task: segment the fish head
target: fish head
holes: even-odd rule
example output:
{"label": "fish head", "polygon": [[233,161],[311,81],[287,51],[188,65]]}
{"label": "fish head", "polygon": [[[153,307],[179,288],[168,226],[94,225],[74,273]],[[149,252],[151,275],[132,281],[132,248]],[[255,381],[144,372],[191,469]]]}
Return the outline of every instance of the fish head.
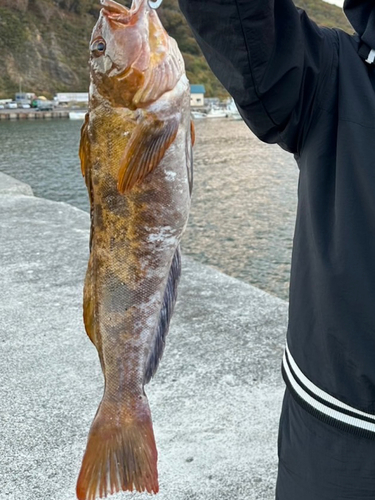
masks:
{"label": "fish head", "polygon": [[95,25],[90,43],[90,64],[91,80],[98,94],[110,101],[113,105],[135,108],[147,102],[155,101],[162,91],[171,90],[176,81],[184,72],[184,64],[180,53],[174,40],[170,38],[162,26],[155,9],[151,8],[148,0],[132,0],[132,4],[129,8],[112,0],[101,0],[102,9],[98,21]]}

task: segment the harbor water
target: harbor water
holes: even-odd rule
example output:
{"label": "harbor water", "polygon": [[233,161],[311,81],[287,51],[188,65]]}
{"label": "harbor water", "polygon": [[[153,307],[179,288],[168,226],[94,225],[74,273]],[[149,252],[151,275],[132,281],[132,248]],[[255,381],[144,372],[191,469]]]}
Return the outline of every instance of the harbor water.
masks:
{"label": "harbor water", "polygon": [[[199,261],[284,299],[288,299],[288,288],[292,242],[297,196],[298,169],[292,156],[275,145],[264,145],[252,134],[242,121],[232,121],[228,119],[205,119],[195,121],[197,139],[194,151],[194,184],[192,208],[188,227],[182,241],[182,251]],[[41,121],[13,121],[0,122],[0,171],[29,184],[36,196],[67,202],[88,212],[88,205],[86,188],[81,174],[78,152],[81,122],[66,120],[45,120]]]}

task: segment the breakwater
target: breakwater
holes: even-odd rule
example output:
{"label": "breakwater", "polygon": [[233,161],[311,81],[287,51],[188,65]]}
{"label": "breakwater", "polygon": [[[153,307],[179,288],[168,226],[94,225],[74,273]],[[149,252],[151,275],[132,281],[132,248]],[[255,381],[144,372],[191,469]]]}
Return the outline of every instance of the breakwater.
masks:
{"label": "breakwater", "polygon": [[67,110],[42,111],[38,111],[25,109],[10,109],[8,110],[0,110],[0,120],[27,120],[44,119],[69,118],[69,111]]}

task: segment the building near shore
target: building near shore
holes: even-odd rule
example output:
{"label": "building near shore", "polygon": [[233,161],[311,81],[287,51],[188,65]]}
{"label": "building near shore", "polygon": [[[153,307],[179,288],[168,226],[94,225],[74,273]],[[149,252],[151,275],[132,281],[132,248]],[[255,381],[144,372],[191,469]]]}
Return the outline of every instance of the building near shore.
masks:
{"label": "building near shore", "polygon": [[25,104],[26,104],[30,105],[33,99],[35,98],[35,94],[32,92],[19,92],[15,94],[15,102],[20,105]]}
{"label": "building near shore", "polygon": [[204,85],[202,85],[192,84],[191,86],[190,84],[191,92],[191,100],[190,102],[192,107],[203,107],[205,104],[204,95],[205,97],[205,89]]}

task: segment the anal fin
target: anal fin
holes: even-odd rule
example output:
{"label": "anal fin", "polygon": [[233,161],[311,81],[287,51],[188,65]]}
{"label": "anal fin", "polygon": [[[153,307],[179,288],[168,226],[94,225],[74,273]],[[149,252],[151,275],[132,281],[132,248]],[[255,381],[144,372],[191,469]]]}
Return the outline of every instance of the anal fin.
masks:
{"label": "anal fin", "polygon": [[181,272],[181,258],[180,247],[178,246],[175,252],[170,269],[166,287],[164,293],[163,304],[160,312],[159,321],[156,332],[154,345],[148,360],[145,377],[145,383],[149,382],[156,372],[165,347],[165,342],[174,308],[177,297],[177,288]]}

